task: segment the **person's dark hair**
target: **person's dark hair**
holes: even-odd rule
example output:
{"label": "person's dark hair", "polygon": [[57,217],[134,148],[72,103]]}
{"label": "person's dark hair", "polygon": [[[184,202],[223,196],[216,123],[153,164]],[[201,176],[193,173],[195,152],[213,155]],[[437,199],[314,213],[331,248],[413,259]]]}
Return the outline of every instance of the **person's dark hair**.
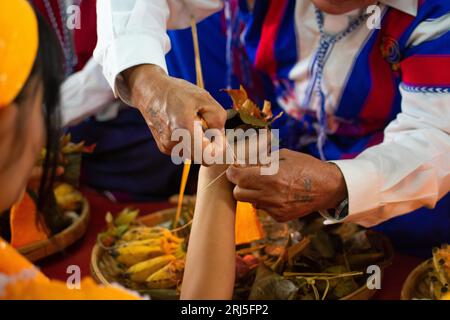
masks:
{"label": "person's dark hair", "polygon": [[[62,132],[60,111],[59,107],[60,93],[60,87],[63,80],[63,70],[62,53],[61,48],[54,32],[41,15],[35,10],[37,16],[39,33],[39,46],[35,62],[29,77],[29,81],[36,77],[41,81],[43,88],[43,114],[46,131],[46,151],[45,158],[43,162],[43,172],[37,198],[37,205],[39,213],[43,215],[47,226],[53,234],[61,229],[62,217],[55,214],[54,205],[54,197],[53,188],[58,162],[60,138]],[[16,100],[21,98],[20,94]]]}
{"label": "person's dark hair", "polygon": [[35,65],[41,75],[43,84],[43,90],[44,118],[46,129],[46,154],[43,165],[43,173],[38,195],[38,209],[44,216],[47,226],[53,234],[58,232],[66,223],[61,215],[57,215],[53,187],[58,163],[60,139],[62,131],[61,123],[60,104],[60,88],[64,74],[63,69],[62,50],[54,32],[40,14],[37,13],[39,29],[39,48]]}

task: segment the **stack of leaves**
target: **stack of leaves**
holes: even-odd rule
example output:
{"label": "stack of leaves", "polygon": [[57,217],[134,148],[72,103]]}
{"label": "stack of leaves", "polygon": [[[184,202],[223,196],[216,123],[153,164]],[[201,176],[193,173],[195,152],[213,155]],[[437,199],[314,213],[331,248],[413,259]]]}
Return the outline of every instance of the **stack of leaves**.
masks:
{"label": "stack of leaves", "polygon": [[[379,234],[352,224],[348,224],[336,226],[324,226],[322,217],[299,224],[295,222],[290,224],[282,242],[280,238],[280,229],[274,233],[269,232],[265,240],[246,249],[241,249],[238,253],[248,254],[253,246],[252,254],[260,260],[259,266],[248,271],[248,275],[239,274],[238,281],[236,288],[237,297],[260,300],[287,299],[300,300],[341,299],[364,286],[367,278],[366,269],[369,265],[376,264],[383,268],[390,263],[391,254],[390,249],[386,247],[386,239]],[[247,288],[247,297],[244,293]]]}

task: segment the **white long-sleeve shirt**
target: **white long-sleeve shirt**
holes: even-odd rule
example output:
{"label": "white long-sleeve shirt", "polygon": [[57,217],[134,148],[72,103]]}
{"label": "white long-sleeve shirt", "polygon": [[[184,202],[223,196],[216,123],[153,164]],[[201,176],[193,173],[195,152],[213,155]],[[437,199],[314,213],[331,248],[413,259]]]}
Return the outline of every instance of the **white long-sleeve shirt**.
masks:
{"label": "white long-sleeve shirt", "polygon": [[[423,206],[431,208],[450,190],[450,94],[448,89],[430,90],[418,88],[412,88],[402,85],[400,89],[402,100],[402,111],[386,129],[384,143],[368,149],[355,159],[335,161],[343,173],[347,185],[349,200],[349,215],[346,220],[366,226],[372,226],[399,215],[405,214]],[[215,0],[98,0],[98,25],[99,41],[94,56],[103,67],[105,76],[115,91],[125,102],[129,102],[129,93],[119,74],[127,68],[141,64],[156,64],[166,70],[164,56],[170,49],[170,42],[165,30],[169,28],[183,28],[189,26],[191,13],[199,20],[221,9],[223,2]],[[333,113],[334,102],[338,101],[358,53],[373,30],[363,27],[336,44],[327,61],[323,77],[323,87],[327,94],[327,112]],[[290,73],[290,78],[295,81],[298,100],[304,99],[311,61],[318,46],[320,35],[317,29],[313,8],[309,0],[297,0],[296,11],[296,24],[300,60]],[[442,17],[425,21],[417,26],[407,44],[412,47],[438,37],[450,30],[450,12]],[[417,15],[418,1],[384,0],[380,8],[393,7],[412,16]],[[325,15],[325,29],[331,32],[348,24],[348,15],[337,16]],[[317,101],[311,104],[317,107]]]}
{"label": "white long-sleeve shirt", "polygon": [[121,100],[117,101],[108,83],[103,75],[101,66],[91,58],[84,67],[83,69],[68,77],[63,83],[61,87],[61,104],[62,122],[63,126],[70,126],[78,123],[90,116],[96,115],[100,118],[103,111],[112,116],[107,118],[115,117],[112,114],[117,111]]}

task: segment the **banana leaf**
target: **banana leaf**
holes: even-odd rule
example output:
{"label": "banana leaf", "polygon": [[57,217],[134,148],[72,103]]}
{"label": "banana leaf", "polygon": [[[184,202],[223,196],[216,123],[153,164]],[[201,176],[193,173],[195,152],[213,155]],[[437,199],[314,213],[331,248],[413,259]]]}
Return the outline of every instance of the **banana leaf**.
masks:
{"label": "banana leaf", "polygon": [[367,230],[363,230],[354,234],[345,244],[345,245],[347,252],[352,253],[364,252],[373,248],[372,244],[368,236],[368,232]]}
{"label": "banana leaf", "polygon": [[[351,293],[358,289],[358,285],[354,277],[345,277],[329,280],[330,290],[328,297],[330,299],[339,299],[346,296]],[[333,273],[340,274],[345,273],[350,271],[344,266],[334,266],[326,269],[324,272],[329,273]]]}
{"label": "banana leaf", "polygon": [[299,231],[304,235],[313,235],[322,230],[324,230],[324,226],[325,227],[323,223],[324,219],[322,217],[318,217],[314,215],[311,215],[301,219],[304,223],[303,222],[302,227]]}
{"label": "banana leaf", "polygon": [[311,245],[322,257],[327,258],[333,258],[336,254],[334,246],[330,237],[325,231],[321,230],[317,232],[312,236],[311,237]]}
{"label": "banana leaf", "polygon": [[347,255],[347,260],[351,269],[354,270],[359,270],[369,265],[374,264],[378,262],[384,257],[384,253],[382,252],[371,252],[367,253],[351,254]]}
{"label": "banana leaf", "polygon": [[253,285],[250,293],[249,300],[291,300],[295,299],[297,293],[299,288],[291,281],[286,279],[280,275],[274,272],[263,264],[260,264],[257,271],[255,281]]}
{"label": "banana leaf", "polygon": [[344,223],[333,229],[331,232],[336,235],[339,236],[344,243],[348,241],[359,231],[360,231],[361,227],[355,224],[351,223]]}

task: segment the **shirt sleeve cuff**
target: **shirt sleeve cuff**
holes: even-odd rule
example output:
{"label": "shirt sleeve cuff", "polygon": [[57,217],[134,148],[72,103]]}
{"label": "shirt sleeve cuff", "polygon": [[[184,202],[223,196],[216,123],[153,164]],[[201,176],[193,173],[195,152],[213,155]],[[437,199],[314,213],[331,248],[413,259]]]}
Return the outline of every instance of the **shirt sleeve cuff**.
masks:
{"label": "shirt sleeve cuff", "polygon": [[376,216],[375,212],[380,208],[380,200],[379,196],[380,188],[380,177],[373,163],[367,160],[359,159],[352,160],[331,161],[339,167],[344,177],[347,186],[349,206],[349,215],[343,220],[346,222],[354,222],[366,226],[370,226],[377,223],[371,219]]}
{"label": "shirt sleeve cuff", "polygon": [[126,36],[119,37],[113,40],[113,41],[106,50],[103,57],[98,57],[99,53],[94,53],[96,60],[102,62],[104,75],[114,92],[116,97],[120,97],[125,103],[130,104],[130,95],[128,87],[125,83],[121,74],[126,69],[143,64],[150,64],[157,65],[167,72],[167,67],[165,59],[165,55],[168,50],[165,50],[164,42],[151,36],[142,34],[131,35],[127,34]]}

